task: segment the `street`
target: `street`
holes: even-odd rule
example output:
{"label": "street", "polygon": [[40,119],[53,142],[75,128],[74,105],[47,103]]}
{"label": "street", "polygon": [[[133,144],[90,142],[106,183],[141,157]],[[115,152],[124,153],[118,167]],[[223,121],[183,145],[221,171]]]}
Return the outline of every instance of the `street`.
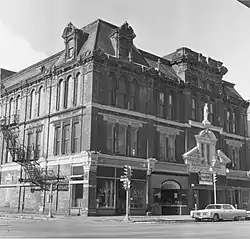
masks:
{"label": "street", "polygon": [[228,222],[221,222],[215,223],[211,222],[193,223],[195,222],[177,223],[128,223],[112,221],[108,222],[92,222],[82,218],[78,217],[74,218],[49,220],[46,221],[42,220],[8,219],[0,219],[0,238],[79,238],[147,238],[228,238],[250,238],[250,233],[249,229],[250,225],[250,221]]}

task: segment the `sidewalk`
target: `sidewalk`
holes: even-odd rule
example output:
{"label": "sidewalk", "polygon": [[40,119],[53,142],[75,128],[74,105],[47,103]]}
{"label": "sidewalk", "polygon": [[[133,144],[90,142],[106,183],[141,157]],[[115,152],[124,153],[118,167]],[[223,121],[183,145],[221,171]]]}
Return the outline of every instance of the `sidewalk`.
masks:
{"label": "sidewalk", "polygon": [[[76,218],[85,222],[95,223],[106,222],[124,222],[124,216],[98,216],[94,217],[76,216],[71,216],[63,214],[53,214],[53,218],[49,218],[47,214],[43,214],[32,212],[27,212],[19,213],[12,210],[4,209],[0,209],[0,219],[5,218],[11,218],[33,220],[53,220],[72,219]],[[174,222],[191,222],[195,220],[189,215],[169,215],[167,216],[131,216],[129,222],[132,223],[153,223]]]}

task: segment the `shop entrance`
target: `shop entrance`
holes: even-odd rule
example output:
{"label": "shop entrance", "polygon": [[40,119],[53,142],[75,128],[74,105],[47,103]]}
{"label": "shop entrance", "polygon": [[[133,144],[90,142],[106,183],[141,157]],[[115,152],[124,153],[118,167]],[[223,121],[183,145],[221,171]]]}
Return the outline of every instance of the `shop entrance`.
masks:
{"label": "shop entrance", "polygon": [[164,182],[163,182],[161,186],[161,195],[162,211],[162,215],[178,215],[179,213],[179,205],[181,204],[180,199],[180,193],[179,193],[181,188],[179,184],[179,183],[169,180]]}

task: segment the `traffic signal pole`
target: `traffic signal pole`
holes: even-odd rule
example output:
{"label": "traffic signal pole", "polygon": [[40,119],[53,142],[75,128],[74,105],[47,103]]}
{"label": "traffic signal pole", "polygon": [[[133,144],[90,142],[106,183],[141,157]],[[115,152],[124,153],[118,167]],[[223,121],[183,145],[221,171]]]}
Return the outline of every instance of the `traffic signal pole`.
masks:
{"label": "traffic signal pole", "polygon": [[120,180],[123,184],[123,186],[126,191],[126,214],[124,220],[125,221],[129,221],[130,219],[130,210],[131,194],[131,189],[130,191],[131,183],[132,169],[130,165],[125,165],[124,168],[124,175],[122,175]]}
{"label": "traffic signal pole", "polygon": [[214,204],[218,203],[217,202],[217,200],[216,197],[217,199],[216,194],[216,180],[217,182],[216,178],[216,174],[217,173],[213,172],[213,179],[214,193]]}
{"label": "traffic signal pole", "polygon": [[126,213],[124,221],[129,221],[130,219],[129,220],[130,212],[130,197],[131,199],[130,192],[130,180],[127,180],[127,185],[128,183],[126,191]]}

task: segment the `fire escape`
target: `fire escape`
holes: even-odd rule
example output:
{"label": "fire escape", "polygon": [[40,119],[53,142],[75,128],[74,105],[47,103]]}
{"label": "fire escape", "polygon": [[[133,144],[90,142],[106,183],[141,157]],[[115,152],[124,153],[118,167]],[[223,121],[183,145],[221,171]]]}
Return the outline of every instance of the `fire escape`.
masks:
{"label": "fire escape", "polygon": [[68,186],[68,182],[67,178],[63,176],[60,172],[55,173],[54,171],[46,168],[42,168],[38,162],[39,156],[39,152],[34,146],[30,147],[27,147],[20,143],[19,138],[19,115],[15,114],[9,117],[2,117],[0,121],[0,129],[2,133],[7,146],[7,150],[12,157],[13,161],[21,165],[25,173],[25,177],[18,180],[21,182],[27,182],[31,183],[31,187],[36,188],[38,187],[38,190],[49,190],[51,185],[53,185],[54,190],[60,186],[65,187],[62,185]]}

